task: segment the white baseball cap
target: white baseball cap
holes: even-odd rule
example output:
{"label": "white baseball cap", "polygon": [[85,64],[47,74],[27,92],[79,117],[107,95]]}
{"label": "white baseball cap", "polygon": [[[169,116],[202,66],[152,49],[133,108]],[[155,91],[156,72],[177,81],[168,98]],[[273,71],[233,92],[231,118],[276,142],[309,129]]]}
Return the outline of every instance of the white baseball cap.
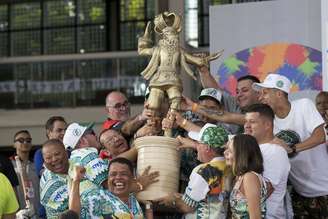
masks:
{"label": "white baseball cap", "polygon": [[202,90],[200,95],[199,95],[198,99],[201,100],[205,97],[209,97],[213,98],[219,102],[220,104],[221,102],[222,96],[222,92],[220,90],[213,88],[206,88]]}
{"label": "white baseball cap", "polygon": [[71,123],[67,128],[64,135],[63,142],[64,145],[66,149],[74,149],[76,146],[78,142],[83,135],[86,130],[92,128],[94,124],[95,123],[90,123],[86,125],[84,125],[76,123]]}
{"label": "white baseball cap", "polygon": [[262,83],[254,83],[252,84],[252,88],[257,91],[263,88],[274,88],[283,91],[288,94],[290,92],[291,84],[290,80],[286,77],[282,75],[276,74],[270,73],[272,74],[268,74],[265,79]]}

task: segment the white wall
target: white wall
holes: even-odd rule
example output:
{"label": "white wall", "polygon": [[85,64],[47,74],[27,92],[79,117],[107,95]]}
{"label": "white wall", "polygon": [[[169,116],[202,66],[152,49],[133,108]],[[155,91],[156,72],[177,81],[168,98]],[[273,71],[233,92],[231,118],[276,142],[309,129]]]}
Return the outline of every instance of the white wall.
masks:
{"label": "white wall", "polygon": [[[307,46],[321,51],[321,1],[325,3],[327,9],[328,0],[277,0],[275,1],[256,2],[228,5],[216,6],[210,7],[210,49],[211,53],[224,49],[225,51],[222,57],[215,61],[211,62],[211,72],[216,73],[222,63],[226,58],[239,51],[249,48],[261,45],[270,44],[276,42],[295,43]],[[328,14],[326,18],[328,30]],[[327,75],[324,78],[327,84]]]}

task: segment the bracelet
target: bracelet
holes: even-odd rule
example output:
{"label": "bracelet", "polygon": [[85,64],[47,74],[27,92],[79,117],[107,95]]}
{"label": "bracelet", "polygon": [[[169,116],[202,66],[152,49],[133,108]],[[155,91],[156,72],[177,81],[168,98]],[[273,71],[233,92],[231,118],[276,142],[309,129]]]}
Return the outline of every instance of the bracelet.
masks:
{"label": "bracelet", "polygon": [[141,190],[142,192],[143,190],[143,185],[139,182],[137,181],[136,183],[138,187],[140,193]]}
{"label": "bracelet", "polygon": [[182,129],[183,128],[185,127],[187,123],[187,119],[184,119],[181,125]]}
{"label": "bracelet", "polygon": [[197,103],[193,103],[192,106],[192,112],[196,112],[198,107],[198,104]]}

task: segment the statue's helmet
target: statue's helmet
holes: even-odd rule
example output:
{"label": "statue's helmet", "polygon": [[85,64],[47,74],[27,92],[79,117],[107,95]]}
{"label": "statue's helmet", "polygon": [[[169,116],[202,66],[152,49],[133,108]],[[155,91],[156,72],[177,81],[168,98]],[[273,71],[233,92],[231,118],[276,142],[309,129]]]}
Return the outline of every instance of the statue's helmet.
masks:
{"label": "statue's helmet", "polygon": [[159,33],[157,34],[162,34],[164,29],[168,27],[169,27],[178,33],[181,31],[181,17],[178,15],[174,13],[170,12],[165,12],[156,16],[154,20],[155,27],[154,28],[155,32]]}

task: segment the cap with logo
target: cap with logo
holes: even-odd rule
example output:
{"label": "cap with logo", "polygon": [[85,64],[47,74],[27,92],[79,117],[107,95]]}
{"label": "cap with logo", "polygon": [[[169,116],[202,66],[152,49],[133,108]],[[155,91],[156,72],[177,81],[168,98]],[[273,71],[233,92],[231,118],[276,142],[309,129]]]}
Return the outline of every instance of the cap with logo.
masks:
{"label": "cap with logo", "polygon": [[63,142],[65,146],[66,149],[73,149],[77,146],[76,145],[87,129],[92,129],[92,128],[94,125],[94,123],[83,124],[75,123],[71,123],[67,128],[64,135]]}
{"label": "cap with logo", "polygon": [[291,84],[290,80],[286,77],[282,75],[276,74],[270,73],[272,74],[268,74],[265,79],[262,83],[253,83],[252,88],[257,91],[263,88],[273,88],[278,89],[288,94],[290,92]]}
{"label": "cap with logo", "polygon": [[222,148],[228,141],[229,132],[223,127],[224,126],[218,125],[219,126],[212,124],[208,123],[203,126],[199,132],[196,132],[192,131],[188,132],[188,136],[193,139],[200,142],[208,145],[213,148]]}
{"label": "cap with logo", "polygon": [[222,92],[217,89],[213,88],[206,88],[202,90],[198,98],[200,100],[204,99],[205,97],[209,97],[213,98],[219,102],[220,103],[221,103],[222,97]]}

